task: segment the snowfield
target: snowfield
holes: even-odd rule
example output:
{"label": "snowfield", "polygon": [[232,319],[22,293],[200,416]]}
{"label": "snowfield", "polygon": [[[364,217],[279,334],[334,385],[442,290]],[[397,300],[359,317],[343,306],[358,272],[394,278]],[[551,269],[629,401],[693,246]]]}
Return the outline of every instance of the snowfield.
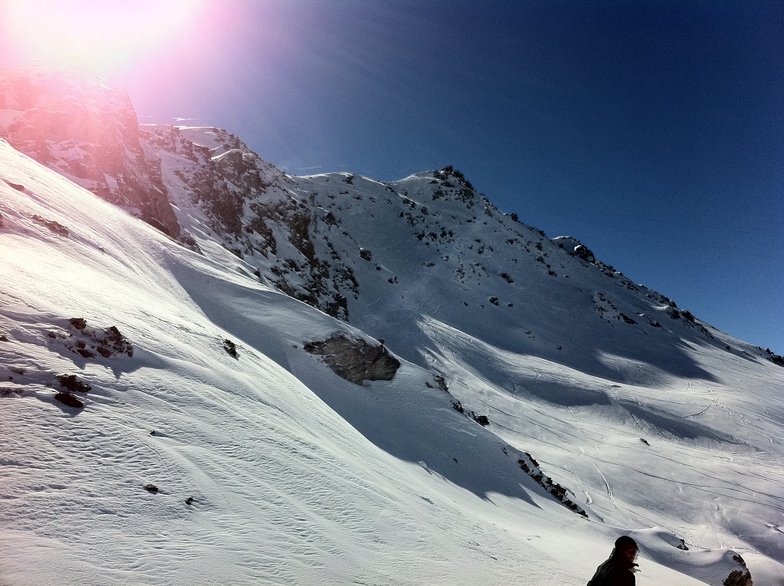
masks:
{"label": "snowfield", "polygon": [[[531,585],[585,584],[620,534],[631,534],[641,546],[637,585],[720,585],[743,557],[757,586],[784,585],[784,392],[784,371],[755,348],[703,325],[686,327],[657,296],[645,297],[544,241],[555,278],[538,262],[505,280],[472,262],[464,237],[415,248],[400,241],[401,205],[456,219],[483,241],[497,266],[514,265],[507,241],[523,228],[505,216],[468,213],[463,201],[422,201],[429,179],[418,175],[390,185],[335,174],[298,178],[292,193],[314,193],[314,205],[340,219],[340,227],[373,255],[355,262],[362,294],[349,300],[350,322],[341,321],[283,293],[253,274],[258,267],[215,244],[206,221],[181,202],[177,217],[198,242],[201,255],[0,142],[0,548],[0,585],[113,584]],[[303,347],[338,333],[387,348],[402,364],[393,379],[350,383]],[[587,515],[569,509],[520,468],[528,453]],[[634,326],[614,316],[635,305]],[[177,183],[171,158],[163,164],[170,187]],[[84,408],[67,406],[54,396],[74,396]],[[428,266],[434,246],[445,263]]]}

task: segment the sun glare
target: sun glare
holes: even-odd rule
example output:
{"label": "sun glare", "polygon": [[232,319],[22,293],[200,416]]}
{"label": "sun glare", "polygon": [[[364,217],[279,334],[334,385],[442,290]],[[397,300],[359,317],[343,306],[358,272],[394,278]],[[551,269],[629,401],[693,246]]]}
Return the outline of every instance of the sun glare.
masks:
{"label": "sun glare", "polygon": [[191,24],[200,16],[205,2],[198,0],[0,0],[2,19],[0,29],[4,37],[2,61],[4,65],[28,67],[79,67],[101,74],[115,73],[164,50],[168,44],[187,32]]}

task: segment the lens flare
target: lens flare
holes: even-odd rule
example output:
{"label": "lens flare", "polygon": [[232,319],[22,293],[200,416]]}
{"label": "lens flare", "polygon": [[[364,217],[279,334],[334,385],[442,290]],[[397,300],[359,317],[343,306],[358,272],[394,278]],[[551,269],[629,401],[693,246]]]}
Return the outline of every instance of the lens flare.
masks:
{"label": "lens flare", "polygon": [[0,5],[1,14],[0,29],[2,36],[0,60],[5,67],[74,67],[102,74],[112,74],[166,51],[167,47],[188,31],[201,16],[205,2],[200,0],[68,0],[1,0]]}

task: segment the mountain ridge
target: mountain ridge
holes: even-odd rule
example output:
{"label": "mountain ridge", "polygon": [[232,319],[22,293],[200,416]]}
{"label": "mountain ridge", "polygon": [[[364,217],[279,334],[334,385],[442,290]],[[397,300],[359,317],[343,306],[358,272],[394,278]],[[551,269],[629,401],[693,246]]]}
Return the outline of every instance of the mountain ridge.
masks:
{"label": "mountain ridge", "polygon": [[[385,452],[491,500],[493,494],[524,499],[510,470],[546,478],[594,521],[643,532],[652,519],[692,545],[734,537],[754,554],[781,561],[781,538],[777,537],[775,472],[781,445],[769,432],[782,422],[778,393],[784,381],[774,355],[717,331],[660,294],[636,284],[596,258],[581,242],[571,238],[550,238],[497,209],[454,168],[419,173],[395,182],[379,182],[344,172],[293,178],[263,161],[234,136],[215,128],[142,126],[137,140],[144,159],[161,172],[153,197],[165,193],[179,229],[166,231],[192,253],[180,252],[136,227],[131,242],[156,243],[149,270],[162,283],[153,290],[173,290],[207,322],[199,328],[219,328],[215,346],[243,369],[247,357],[276,364],[273,379],[289,374],[351,428]],[[48,207],[45,193],[55,194],[52,178],[43,190],[14,171],[23,164],[7,153],[4,174],[5,201],[0,229],[5,238],[38,238],[55,247],[95,231],[75,209],[60,212]],[[390,382],[361,383],[332,381],[305,348],[329,339],[337,332],[390,353],[403,365]],[[478,450],[469,467],[444,438],[429,436],[431,447],[416,439],[417,421],[402,406],[418,409],[412,389],[419,389],[431,428],[477,435],[479,444],[461,443],[461,450]],[[120,236],[98,246],[101,236],[84,256],[87,265],[99,267],[111,253],[132,281],[135,259]],[[47,392],[40,376],[9,371],[11,377],[38,381],[35,392],[25,394],[23,383],[8,384],[9,395],[42,399]],[[377,426],[385,412],[374,393],[356,395],[354,388],[383,391],[395,399],[395,417],[386,416],[391,430]],[[686,486],[689,504],[713,498],[718,516],[707,506],[672,507]],[[118,390],[82,364],[108,398]],[[136,349],[135,360],[146,364],[162,347]],[[161,303],[178,315],[188,311],[166,293]],[[23,211],[22,196],[40,201],[38,211]],[[758,494],[745,506],[727,495],[748,493]],[[647,483],[650,494],[638,493],[624,479]],[[19,344],[19,326],[9,325],[10,343]],[[720,464],[728,474],[704,483]],[[61,314],[63,336],[76,336]],[[4,310],[9,324],[27,319]],[[104,295],[112,276],[104,269],[107,281],[95,289]],[[497,461],[506,473],[490,473],[489,463]],[[634,467],[640,457],[656,474]],[[64,178],[57,189],[75,194]],[[197,338],[185,322],[180,324],[187,337]],[[663,472],[669,467],[678,472],[680,482]],[[6,309],[15,297],[6,289]],[[299,301],[320,311],[298,309]],[[167,333],[176,349],[176,330]],[[44,362],[30,354],[28,365]],[[752,389],[748,398],[735,386]],[[656,539],[646,539],[652,554]]]}

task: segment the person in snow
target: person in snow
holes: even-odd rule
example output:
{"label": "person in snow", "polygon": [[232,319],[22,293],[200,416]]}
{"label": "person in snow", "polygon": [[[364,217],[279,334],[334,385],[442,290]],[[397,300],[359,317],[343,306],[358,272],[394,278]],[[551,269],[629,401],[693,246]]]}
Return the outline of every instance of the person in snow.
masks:
{"label": "person in snow", "polygon": [[609,558],[597,568],[596,572],[586,586],[635,586],[636,582],[635,574],[638,566],[635,562],[638,552],[637,543],[629,536],[621,536],[616,540],[614,548]]}

